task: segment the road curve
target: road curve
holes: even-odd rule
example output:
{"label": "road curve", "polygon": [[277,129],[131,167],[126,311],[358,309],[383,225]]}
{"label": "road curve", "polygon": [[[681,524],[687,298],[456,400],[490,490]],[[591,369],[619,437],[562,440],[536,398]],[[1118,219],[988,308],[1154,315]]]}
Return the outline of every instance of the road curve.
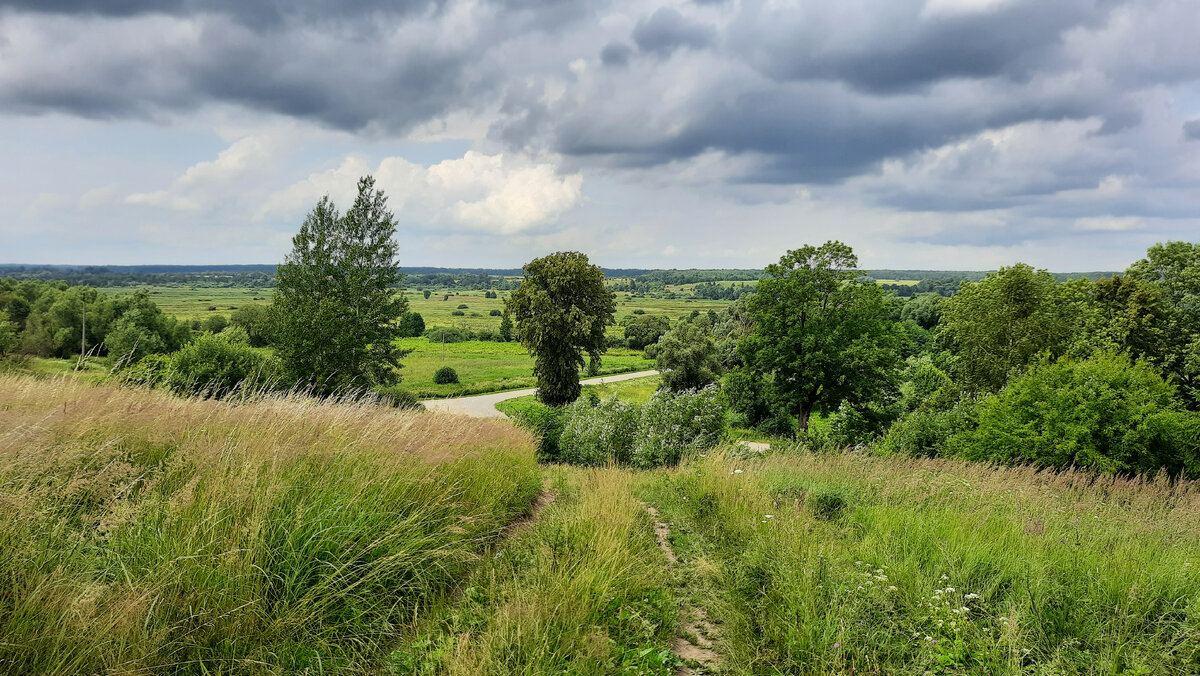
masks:
{"label": "road curve", "polygon": [[[496,408],[496,404],[506,400],[536,394],[536,387],[497,393],[421,401],[427,410],[483,418],[502,418],[506,416]],[[657,369],[630,373],[617,374],[582,380],[581,385],[597,385],[657,375]]]}

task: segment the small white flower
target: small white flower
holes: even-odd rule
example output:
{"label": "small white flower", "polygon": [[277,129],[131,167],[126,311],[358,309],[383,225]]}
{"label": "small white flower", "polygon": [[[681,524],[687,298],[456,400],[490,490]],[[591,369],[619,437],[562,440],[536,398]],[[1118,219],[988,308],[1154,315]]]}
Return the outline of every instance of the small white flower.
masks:
{"label": "small white flower", "polygon": [[885,591],[894,592],[892,591],[897,591],[897,587],[893,585],[894,586],[888,586]]}
{"label": "small white flower", "polygon": [[736,475],[738,474],[742,474],[743,472],[743,470],[739,469],[735,469],[732,473]]}
{"label": "small white flower", "polygon": [[963,598],[970,599],[976,599],[980,598],[979,594],[973,593],[969,593]]}
{"label": "small white flower", "polygon": [[774,518],[774,515],[772,514],[768,514],[764,515],[765,520],[766,519],[770,519]]}

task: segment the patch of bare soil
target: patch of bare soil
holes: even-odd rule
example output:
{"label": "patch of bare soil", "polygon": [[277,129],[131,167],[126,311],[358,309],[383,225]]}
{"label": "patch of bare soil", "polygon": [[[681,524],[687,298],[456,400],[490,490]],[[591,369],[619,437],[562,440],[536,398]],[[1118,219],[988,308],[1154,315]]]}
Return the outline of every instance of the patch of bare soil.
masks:
{"label": "patch of bare soil", "polygon": [[[716,628],[708,619],[704,609],[696,607],[684,607],[681,611],[683,623],[681,636],[674,641],[672,649],[675,654],[685,664],[676,670],[676,676],[696,676],[712,672],[721,657],[713,648],[712,637],[716,636]],[[678,559],[669,542],[670,527],[659,519],[658,509],[647,505],[646,510],[654,520],[654,529],[656,540],[671,566],[676,565]]]}

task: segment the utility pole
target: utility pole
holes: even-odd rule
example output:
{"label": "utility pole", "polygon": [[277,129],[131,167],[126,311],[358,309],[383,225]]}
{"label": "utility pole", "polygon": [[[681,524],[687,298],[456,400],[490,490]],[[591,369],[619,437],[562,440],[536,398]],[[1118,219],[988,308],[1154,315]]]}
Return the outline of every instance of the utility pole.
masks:
{"label": "utility pole", "polygon": [[442,343],[442,356],[441,358],[444,363],[445,355],[445,341],[444,326],[441,333]]}

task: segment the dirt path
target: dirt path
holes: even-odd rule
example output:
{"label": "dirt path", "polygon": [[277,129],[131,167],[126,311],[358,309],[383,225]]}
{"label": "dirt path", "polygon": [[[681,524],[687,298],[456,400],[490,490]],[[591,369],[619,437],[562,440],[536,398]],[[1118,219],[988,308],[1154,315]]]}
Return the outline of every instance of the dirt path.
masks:
{"label": "dirt path", "polygon": [[[693,676],[709,673],[719,660],[719,655],[715,652],[712,639],[716,632],[716,628],[707,618],[705,611],[698,607],[685,606],[681,611],[683,624],[682,629],[683,636],[675,639],[671,649],[685,664],[676,670],[675,676]],[[671,567],[677,565],[677,557],[669,541],[670,529],[668,525],[659,520],[657,508],[646,506],[647,511],[654,520],[654,532],[659,547],[665,555]]]}
{"label": "dirt path", "polygon": [[[489,394],[422,401],[427,410],[484,418],[502,418],[506,416],[496,408],[496,404],[509,399],[536,394],[536,388],[523,389]],[[581,385],[594,385],[610,383],[657,375],[657,369],[637,372],[618,374],[582,380]]]}

